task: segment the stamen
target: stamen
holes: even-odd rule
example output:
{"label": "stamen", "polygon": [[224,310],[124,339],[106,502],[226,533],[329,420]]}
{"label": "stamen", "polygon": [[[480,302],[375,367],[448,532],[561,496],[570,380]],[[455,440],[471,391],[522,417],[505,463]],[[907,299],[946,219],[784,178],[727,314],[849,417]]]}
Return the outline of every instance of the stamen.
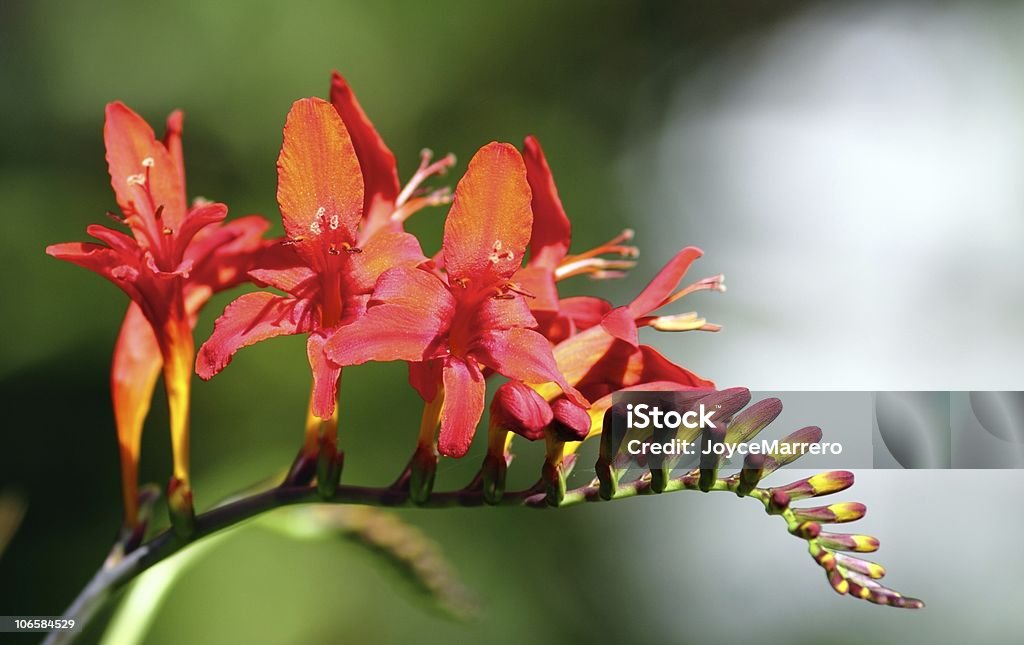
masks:
{"label": "stamen", "polygon": [[315,235],[319,235],[322,234],[322,229],[318,220],[315,220],[311,222],[309,227],[311,232]]}
{"label": "stamen", "polygon": [[632,259],[620,260],[601,258],[600,255],[617,255],[623,258],[637,258],[640,254],[636,246],[622,244],[633,239],[635,232],[631,229],[625,229],[619,235],[604,243],[592,249],[581,253],[565,257],[555,272],[555,279],[560,280],[579,275],[589,274],[596,279],[620,278],[625,274],[621,272],[635,267],[635,263]]}
{"label": "stamen", "polygon": [[442,187],[423,196],[412,198],[396,209],[390,216],[391,221],[401,223],[423,208],[451,203],[453,197],[450,187]]}
{"label": "stamen", "polygon": [[506,251],[502,252],[503,244],[501,240],[496,240],[492,247],[492,251],[488,257],[489,261],[494,264],[504,260],[509,261],[513,260],[515,256],[514,252],[510,249]]}
{"label": "stamen", "polygon": [[126,179],[126,183],[129,185],[137,185],[141,186],[146,184],[146,176],[142,172],[137,174],[129,175]]}
{"label": "stamen", "polygon": [[143,167],[150,168],[155,165],[154,159],[151,157],[147,157],[141,160],[141,164]]}
{"label": "stamen", "polygon": [[337,214],[331,216],[329,225],[332,230],[337,230],[339,226],[339,218]]}
{"label": "stamen", "polygon": [[672,295],[663,302],[661,307],[676,301],[689,294],[694,292],[706,290],[717,291],[721,293],[726,292],[725,278],[724,274],[719,274],[698,281],[684,288]]}
{"label": "stamen", "polygon": [[676,332],[681,331],[692,331],[697,330],[701,331],[716,332],[720,330],[722,326],[709,323],[695,312],[687,312],[689,313],[653,317],[637,321],[660,331]]}
{"label": "stamen", "polygon": [[456,162],[455,156],[451,153],[431,164],[433,152],[426,148],[421,151],[421,160],[418,169],[397,197],[395,203],[396,209],[401,208],[415,193],[425,180],[434,175],[443,176]]}

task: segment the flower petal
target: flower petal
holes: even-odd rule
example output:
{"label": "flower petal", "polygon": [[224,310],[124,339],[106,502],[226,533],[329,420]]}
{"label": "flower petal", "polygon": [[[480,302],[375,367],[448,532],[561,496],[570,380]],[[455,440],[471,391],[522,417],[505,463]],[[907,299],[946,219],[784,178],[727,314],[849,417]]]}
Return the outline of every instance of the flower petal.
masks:
{"label": "flower petal", "polygon": [[439,359],[420,362],[408,362],[409,381],[411,385],[425,402],[433,402],[437,395],[438,386],[442,383],[443,371],[443,361]]}
{"label": "flower petal", "polygon": [[638,351],[631,355],[625,373],[622,377],[622,383],[626,386],[631,386],[639,383],[653,381],[670,381],[684,386],[698,388],[714,388],[714,383],[674,363],[652,347],[645,345],[641,345]]}
{"label": "flower petal", "polygon": [[558,194],[551,172],[541,146],[535,137],[529,136],[525,138],[523,155],[526,167],[527,177],[532,193],[532,207],[534,220],[530,242],[530,265],[547,267],[552,270],[563,260],[569,250],[571,235],[571,225]]}
{"label": "flower petal", "polygon": [[509,279],[520,267],[524,251],[529,239],[533,217],[530,206],[531,194],[524,163],[519,152],[511,144],[492,142],[479,150],[469,163],[465,174],[457,186],[452,206],[445,224],[443,248],[445,267],[453,280],[470,282],[474,285],[485,285]]}
{"label": "flower petal", "polygon": [[162,142],[164,146],[167,150],[178,171],[182,188],[182,195],[187,199],[186,181],[182,140],[183,126],[183,120],[184,116],[182,110],[175,110],[167,117],[165,133]]}
{"label": "flower petal", "polygon": [[111,378],[111,388],[121,461],[122,485],[126,515],[129,523],[134,523],[137,513],[138,501],[137,497],[138,484],[137,477],[141,438],[145,419],[149,410],[157,378],[161,369],[163,360],[149,321],[145,317],[138,305],[131,303],[126,313],[114,350]]}
{"label": "flower petal", "polygon": [[323,350],[327,339],[319,333],[311,333],[307,340],[307,355],[312,371],[313,378],[312,399],[312,411],[314,415],[322,419],[329,419],[333,414],[337,403],[339,382],[341,374],[341,367],[329,359]]}
{"label": "flower petal", "polygon": [[702,255],[702,251],[695,247],[686,247],[678,253],[663,267],[652,281],[627,307],[636,318],[646,315],[659,308],[676,288],[692,263]]}
{"label": "flower petal", "polygon": [[384,271],[398,267],[412,267],[426,261],[417,238],[409,233],[394,231],[378,231],[361,247],[360,252],[350,255],[351,263],[348,278],[357,292],[368,292],[372,290],[377,280]]}
{"label": "flower petal", "polygon": [[569,385],[557,366],[549,343],[542,335],[532,330],[517,328],[503,330],[487,330],[478,336],[474,353],[483,364],[508,377],[532,384],[551,382],[557,383],[567,397],[579,405],[587,407],[589,403],[573,387]]}
{"label": "flower petal", "polygon": [[612,304],[600,298],[587,296],[563,298],[559,304],[560,311],[572,320],[577,330],[584,330],[599,324],[604,317],[612,310]]}
{"label": "flower petal", "polygon": [[228,305],[224,312],[216,321],[212,335],[200,348],[196,361],[196,373],[207,381],[229,364],[235,352],[244,347],[272,337],[301,333],[309,330],[310,310],[309,301],[279,296],[266,292],[257,292],[243,295]]}
{"label": "flower petal", "polygon": [[364,189],[359,163],[351,138],[340,116],[331,104],[316,98],[296,100],[289,113],[284,130],[284,139],[278,162],[278,199],[286,232],[308,254],[316,257],[329,244],[353,243],[362,212]]}
{"label": "flower petal", "polygon": [[396,268],[382,274],[365,314],[349,324],[341,326],[334,332],[326,346],[327,355],[338,365],[356,365],[371,361],[385,361],[400,360],[416,362],[429,358],[443,337],[455,308],[455,303],[444,284],[436,277],[425,271],[413,268]]}
{"label": "flower petal", "polygon": [[443,377],[445,397],[441,415],[441,425],[438,448],[440,453],[452,457],[462,457],[468,451],[484,408],[485,402],[486,386],[482,373],[472,360],[464,361],[456,357],[449,357],[444,364]]}
{"label": "flower petal", "polygon": [[121,102],[114,102],[107,105],[104,132],[107,159],[111,181],[119,205],[126,216],[136,214],[150,222],[155,221],[156,210],[162,206],[162,221],[176,230],[187,211],[182,172],[175,158],[161,142],[157,141],[151,127],[136,113]]}
{"label": "flower petal", "polygon": [[294,245],[282,243],[277,243],[260,256],[258,267],[251,269],[248,274],[257,284],[276,288],[300,298],[313,296],[319,287],[318,274],[296,252]]}
{"label": "flower petal", "polygon": [[[185,252],[184,258],[193,262],[193,268],[185,289],[203,287],[211,293],[222,291],[246,281],[248,272],[267,251],[273,242],[262,238],[270,223],[260,215],[251,215],[230,221],[222,226],[207,228],[195,237]],[[195,312],[202,303],[193,303],[186,299],[191,311]]]}
{"label": "flower petal", "polygon": [[400,191],[400,184],[394,155],[385,144],[357,100],[350,86],[341,74],[334,70],[332,77],[330,96],[331,102],[341,117],[350,135],[362,171],[364,186],[364,202],[363,215],[365,219],[378,221],[389,217],[394,209],[395,201]]}

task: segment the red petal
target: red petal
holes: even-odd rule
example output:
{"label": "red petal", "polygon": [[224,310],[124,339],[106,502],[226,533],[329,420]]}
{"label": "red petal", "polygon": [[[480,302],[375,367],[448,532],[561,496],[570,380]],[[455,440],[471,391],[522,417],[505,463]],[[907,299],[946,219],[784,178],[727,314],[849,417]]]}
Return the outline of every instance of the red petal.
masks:
{"label": "red petal", "polygon": [[307,340],[307,356],[312,370],[313,378],[312,410],[314,415],[322,419],[330,418],[333,414],[337,403],[339,382],[341,374],[341,367],[329,360],[324,351],[325,339],[320,333],[312,333]]}
{"label": "red petal", "polygon": [[304,240],[297,245],[315,257],[326,251],[330,244],[353,243],[362,212],[363,196],[363,179],[352,141],[341,118],[331,104],[315,97],[294,102],[286,122],[283,145],[278,160],[278,199],[286,232],[294,240]]}
{"label": "red petal", "polygon": [[370,361],[384,361],[401,360],[415,362],[429,358],[434,349],[443,338],[455,309],[454,300],[439,279],[425,271],[411,268],[397,268],[386,272],[379,280],[369,307],[360,318],[337,329],[326,346],[327,355],[338,365],[355,365]]}
{"label": "red petal", "polygon": [[508,294],[513,297],[505,297],[499,298],[489,297],[482,300],[472,313],[474,320],[470,323],[472,329],[507,329],[515,327],[532,328],[537,327],[537,322],[525,298],[517,294]]}
{"label": "red petal", "polygon": [[612,305],[603,299],[587,296],[563,298],[559,304],[562,313],[572,319],[578,330],[584,330],[599,324],[604,317],[612,310]]}
{"label": "red petal", "polygon": [[163,363],[161,353],[150,325],[138,305],[132,303],[128,309],[121,327],[114,352],[111,379],[112,395],[121,461],[122,475],[122,485],[127,516],[133,521],[137,505],[137,470],[140,453],[140,443],[145,419],[149,410],[157,378]]}
{"label": "red petal", "polygon": [[187,202],[186,182],[182,142],[183,122],[183,112],[180,110],[175,110],[168,117],[166,121],[166,129],[163,139],[163,143],[176,167],[177,167],[182,188],[182,193]]}
{"label": "red petal", "polygon": [[714,388],[714,382],[703,378],[688,370],[674,363],[651,347],[643,345],[630,358],[625,375],[621,378],[624,386],[631,386],[640,383],[656,381],[669,381],[685,386],[699,388]]}
{"label": "red petal", "polygon": [[436,398],[438,386],[442,383],[443,369],[443,360],[436,359],[422,362],[409,362],[408,367],[410,383],[424,401],[429,402]]}
{"label": "red petal", "polygon": [[[185,259],[193,261],[193,269],[185,288],[203,286],[211,293],[225,290],[246,281],[248,272],[267,250],[271,242],[262,238],[270,224],[263,216],[252,215],[236,219],[221,226],[206,229],[194,239],[185,252]],[[196,312],[198,306],[190,310]]]}
{"label": "red petal", "polygon": [[125,288],[124,283],[137,277],[140,271],[137,259],[130,257],[126,254],[100,244],[90,243],[71,242],[51,245],[46,248],[46,253],[53,257],[70,262],[94,272],[110,280],[120,287]]}
{"label": "red petal", "polygon": [[330,98],[331,102],[341,117],[350,135],[362,172],[365,187],[363,212],[366,219],[380,219],[389,217],[393,211],[395,201],[400,191],[400,184],[394,155],[387,147],[360,105],[347,81],[336,70],[332,75]]}
{"label": "red petal", "polygon": [[196,235],[211,225],[222,222],[226,218],[228,210],[227,206],[221,203],[210,203],[191,209],[174,233],[174,242],[177,247],[178,257],[184,257],[188,247]]}
{"label": "red petal", "polygon": [[[107,104],[104,132],[107,160],[112,184],[119,206],[126,215],[138,214],[152,223],[157,208],[163,205],[162,218],[164,223],[176,230],[186,213],[186,200],[181,173],[177,161],[162,143],[157,141],[151,127],[137,114],[120,102]],[[146,177],[145,184],[129,183],[129,177],[138,176]],[[152,159],[152,167],[143,166],[143,160]]]}
{"label": "red petal", "polygon": [[567,254],[570,245],[571,233],[571,225],[558,194],[551,172],[541,146],[535,137],[529,135],[524,142],[524,157],[529,185],[532,191],[532,206],[534,221],[530,243],[531,265],[545,266],[553,270]]}
{"label": "red petal", "polygon": [[485,402],[486,386],[482,373],[472,360],[466,361],[451,356],[445,363],[443,370],[443,379],[445,398],[441,416],[441,426],[438,446],[440,453],[452,457],[463,457],[468,450],[483,412]]}
{"label": "red petal", "polygon": [[603,330],[613,337],[635,346],[639,345],[638,333],[635,321],[628,307],[618,307],[607,314],[601,321],[600,325]]}
{"label": "red petal", "polygon": [[532,222],[530,203],[531,194],[522,157],[512,145],[493,142],[481,148],[469,163],[467,170],[456,189],[453,203],[445,224],[443,248],[445,268],[454,280],[465,280],[474,285],[485,285],[509,279],[520,267],[525,248],[529,240]]}
{"label": "red petal", "polygon": [[702,255],[702,251],[695,247],[688,247],[683,249],[666,264],[648,286],[627,306],[635,318],[646,315],[661,307],[663,303],[674,291],[692,263]]}
{"label": "red petal", "polygon": [[400,267],[412,267],[426,261],[416,236],[403,232],[379,231],[366,242],[360,252],[352,255],[349,277],[356,292],[368,292],[373,289],[377,280],[385,270]]}
{"label": "red petal", "polygon": [[274,287],[300,298],[312,296],[319,287],[318,276],[317,272],[306,264],[305,260],[299,256],[292,244],[278,243],[268,249],[260,256],[258,267],[250,270],[249,274],[257,284]]}
{"label": "red petal", "polygon": [[300,333],[309,330],[309,301],[278,296],[265,292],[257,292],[243,295],[231,303],[217,320],[212,334],[199,350],[196,362],[196,371],[201,378],[210,379],[230,363],[234,353],[241,348],[272,337]]}
{"label": "red petal", "polygon": [[479,335],[474,352],[483,364],[508,377],[532,384],[555,382],[570,399],[582,406],[587,406],[588,402],[568,384],[557,366],[549,342],[540,334],[529,329],[513,328],[505,330],[487,330]]}

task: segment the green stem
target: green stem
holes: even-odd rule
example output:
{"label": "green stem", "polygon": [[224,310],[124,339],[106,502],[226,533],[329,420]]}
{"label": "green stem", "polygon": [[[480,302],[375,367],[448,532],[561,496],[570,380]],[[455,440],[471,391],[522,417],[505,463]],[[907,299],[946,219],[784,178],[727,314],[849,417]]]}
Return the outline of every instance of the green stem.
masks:
{"label": "green stem", "polygon": [[[166,530],[122,557],[110,557],[64,613],[64,619],[75,619],[77,629],[50,633],[44,643],[50,645],[72,642],[82,631],[87,623],[114,593],[145,571],[199,540],[224,529],[237,526],[268,511],[287,506],[320,503],[422,508],[470,507],[487,505],[481,488],[434,493],[423,504],[414,504],[407,490],[339,485],[332,497],[324,499],[315,486],[282,486],[263,491],[225,503],[197,516],[194,533],[187,538],[180,537],[171,529]],[[525,490],[505,493],[497,505],[549,508],[542,488],[535,486]],[[602,502],[597,485],[587,485],[567,492],[558,508],[589,502]],[[651,494],[649,479],[641,479],[620,485],[613,500]],[[669,481],[665,491],[698,490],[696,477],[690,474]],[[711,490],[732,491],[737,483],[731,479],[718,479]],[[750,496],[765,502],[763,489],[755,489]]]}

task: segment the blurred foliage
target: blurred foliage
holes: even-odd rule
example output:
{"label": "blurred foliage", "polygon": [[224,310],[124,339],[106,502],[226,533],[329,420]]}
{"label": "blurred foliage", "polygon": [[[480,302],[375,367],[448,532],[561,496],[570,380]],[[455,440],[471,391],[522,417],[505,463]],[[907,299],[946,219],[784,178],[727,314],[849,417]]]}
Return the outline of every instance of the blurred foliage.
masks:
{"label": "blurred foliage", "polygon": [[[714,49],[785,14],[793,7],[778,3],[453,2],[442,5],[410,2],[0,2],[0,205],[1,284],[0,400],[7,419],[0,459],[0,487],[24,490],[30,509],[0,565],[0,607],[4,614],[58,614],[101,562],[119,522],[118,468],[107,381],[111,349],[126,302],[122,294],[90,273],[44,256],[48,243],[85,239],[84,228],[114,206],[103,159],[102,112],[104,103],[121,98],[158,126],[172,108],[184,108],[189,193],[227,202],[234,216],[257,211],[277,221],[275,163],[284,116],[295,98],[326,93],[332,67],[346,75],[408,176],[424,146],[468,160],[476,148],[494,138],[516,142],[532,132],[543,142],[575,226],[575,249],[605,240],[638,216],[614,166],[632,137],[657,124],[669,79]],[[610,640],[628,636],[629,624],[599,607],[630,606],[639,587],[605,588],[629,563],[592,538],[605,526],[638,516],[617,506],[554,514],[516,509],[400,513],[441,545],[483,603],[480,619],[467,625],[447,621],[408,603],[374,567],[360,546],[329,541],[302,543],[265,531],[233,531],[181,577],[152,625],[149,642],[350,642],[483,640],[491,642],[556,642],[590,636]],[[194,389],[192,452],[199,508],[284,466],[298,446],[310,380],[301,338],[288,338],[245,349],[221,376]],[[342,436],[348,481],[384,485],[403,467],[416,433],[420,405],[400,364],[350,368],[344,373]],[[158,394],[143,442],[142,481],[166,482],[170,463],[163,402]],[[410,226],[430,253],[439,247],[443,210],[417,214]],[[463,485],[480,462],[481,445],[462,462],[442,464],[439,485]],[[621,300],[626,290],[635,290],[661,258],[651,258],[627,285],[599,285],[600,291]],[[232,294],[222,294],[207,306],[196,331],[202,339]],[[540,465],[532,445],[512,468],[528,484]],[[659,233],[639,230],[638,242]]]}

